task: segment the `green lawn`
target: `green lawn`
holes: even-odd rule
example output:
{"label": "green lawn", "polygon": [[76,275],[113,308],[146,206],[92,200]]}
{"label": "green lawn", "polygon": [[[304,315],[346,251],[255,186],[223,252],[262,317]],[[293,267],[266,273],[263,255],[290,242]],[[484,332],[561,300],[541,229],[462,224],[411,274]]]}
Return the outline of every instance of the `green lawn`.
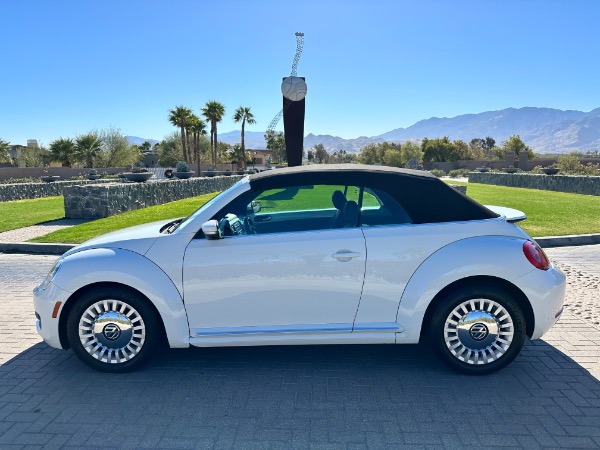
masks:
{"label": "green lawn", "polygon": [[[262,211],[268,212],[295,211],[313,209],[325,209],[332,208],[332,193],[337,190],[344,192],[346,188],[343,186],[330,185],[332,186],[306,186],[299,188],[274,189],[266,191],[255,199],[260,202]],[[355,187],[349,187],[345,193],[346,199],[358,202],[359,193],[359,189]],[[364,193],[363,202],[364,206],[378,206],[377,200],[369,193]]]}
{"label": "green lawn", "polygon": [[186,216],[190,214],[200,206],[207,202],[214,197],[217,193],[212,193],[133,211],[127,212],[111,217],[96,220],[72,227],[56,231],[47,235],[33,239],[29,242],[60,243],[80,243],[106,233],[128,227],[161,220]]}
{"label": "green lawn", "polygon": [[[467,193],[479,203],[510,207],[524,211],[529,219],[519,224],[533,236],[543,236],[600,233],[600,197],[546,191],[515,188],[469,183]],[[214,193],[117,215],[69,228],[32,240],[32,242],[48,242],[79,243],[105,233],[126,227],[169,218],[186,216],[216,195]],[[62,198],[42,199],[19,202],[0,203],[0,224],[10,223],[12,228],[34,224],[42,221],[63,217]],[[305,187],[296,192],[291,192],[287,189],[270,191],[258,198],[264,211],[279,211],[285,202],[278,202],[292,196],[297,207],[309,205],[331,207],[331,193],[337,187],[328,187],[324,189]],[[28,204],[26,209],[8,211],[13,204]],[[41,211],[50,216],[41,219],[33,218]],[[352,190],[347,193],[350,199],[357,193]],[[365,196],[365,202],[375,201]],[[18,219],[24,225],[14,225]],[[456,181],[451,184],[464,184]]]}
{"label": "green lawn", "polygon": [[600,233],[600,197],[540,190],[506,187],[481,184],[453,182],[450,184],[467,184],[467,195],[480,203],[514,208],[525,212],[528,218],[518,224],[533,237]]}
{"label": "green lawn", "polygon": [[24,200],[5,202],[0,203],[0,232],[6,231],[34,225],[43,222],[64,218],[64,201],[61,195],[56,197],[49,197],[38,199]]}

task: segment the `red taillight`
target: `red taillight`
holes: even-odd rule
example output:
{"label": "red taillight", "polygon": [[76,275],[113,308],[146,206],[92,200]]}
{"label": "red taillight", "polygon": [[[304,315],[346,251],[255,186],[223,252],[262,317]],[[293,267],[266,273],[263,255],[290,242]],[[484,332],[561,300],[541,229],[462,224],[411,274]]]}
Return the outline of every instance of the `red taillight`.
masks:
{"label": "red taillight", "polygon": [[523,251],[528,261],[535,267],[541,270],[548,270],[550,266],[550,263],[548,258],[544,252],[535,242],[528,241],[523,244]]}

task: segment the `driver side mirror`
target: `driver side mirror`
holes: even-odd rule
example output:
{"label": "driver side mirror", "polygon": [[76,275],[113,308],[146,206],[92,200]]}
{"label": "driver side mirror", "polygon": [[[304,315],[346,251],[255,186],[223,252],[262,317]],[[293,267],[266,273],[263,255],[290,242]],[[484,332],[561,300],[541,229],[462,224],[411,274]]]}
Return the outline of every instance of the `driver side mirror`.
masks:
{"label": "driver side mirror", "polygon": [[201,228],[204,235],[208,240],[215,240],[221,238],[221,234],[219,228],[219,224],[217,220],[210,220],[205,222],[204,222]]}
{"label": "driver side mirror", "polygon": [[254,213],[257,213],[261,211],[261,203],[258,201],[252,201],[251,203],[252,209]]}

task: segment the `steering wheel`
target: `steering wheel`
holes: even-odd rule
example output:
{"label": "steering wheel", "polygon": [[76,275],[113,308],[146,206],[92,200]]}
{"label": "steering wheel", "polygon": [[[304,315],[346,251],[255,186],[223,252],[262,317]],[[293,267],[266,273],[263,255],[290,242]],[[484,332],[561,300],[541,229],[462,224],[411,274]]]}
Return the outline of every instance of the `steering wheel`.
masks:
{"label": "steering wheel", "polygon": [[246,231],[242,222],[235,214],[228,213],[220,222],[219,225],[220,231],[222,236],[226,236],[245,235]]}

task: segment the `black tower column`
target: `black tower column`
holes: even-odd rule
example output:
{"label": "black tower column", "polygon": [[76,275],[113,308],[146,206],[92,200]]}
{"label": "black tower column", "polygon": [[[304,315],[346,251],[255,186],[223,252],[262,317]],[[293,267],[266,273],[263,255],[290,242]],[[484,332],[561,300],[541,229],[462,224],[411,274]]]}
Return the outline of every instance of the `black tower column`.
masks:
{"label": "black tower column", "polygon": [[298,166],[302,165],[304,128],[305,114],[305,99],[298,101],[291,101],[283,96],[283,108],[284,130],[286,146],[286,154],[289,167]]}

